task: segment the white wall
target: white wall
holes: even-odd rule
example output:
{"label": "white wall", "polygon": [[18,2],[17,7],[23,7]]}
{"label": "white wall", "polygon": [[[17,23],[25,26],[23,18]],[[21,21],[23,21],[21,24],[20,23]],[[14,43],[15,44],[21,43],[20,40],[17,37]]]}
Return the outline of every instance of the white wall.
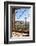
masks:
{"label": "white wall", "polygon": [[[3,46],[3,43],[4,43],[4,1],[6,1],[6,0],[0,0],[0,46],[2,45]],[[36,43],[29,43],[29,44],[28,43],[25,43],[25,44],[11,44],[11,46],[36,46]],[[36,3],[36,0],[20,0],[21,1],[23,2],[24,1],[24,2],[35,2]],[[9,0],[9,1],[14,1],[14,0]],[[15,1],[19,1],[19,0],[15,0]],[[6,46],[5,44],[4,46]],[[36,14],[36,13],[35,13]],[[35,15],[36,16],[36,15]],[[35,18],[36,18],[36,17]],[[36,23],[36,22],[35,22]],[[36,24],[35,25],[36,25]],[[36,29],[36,28],[35,28]],[[36,34],[36,33],[35,34]],[[8,45],[7,46],[8,46]],[[10,46],[10,45],[9,46]]]}
{"label": "white wall", "polygon": [[23,1],[28,2],[36,2],[36,0],[6,0],[9,1],[18,1],[25,2]]}

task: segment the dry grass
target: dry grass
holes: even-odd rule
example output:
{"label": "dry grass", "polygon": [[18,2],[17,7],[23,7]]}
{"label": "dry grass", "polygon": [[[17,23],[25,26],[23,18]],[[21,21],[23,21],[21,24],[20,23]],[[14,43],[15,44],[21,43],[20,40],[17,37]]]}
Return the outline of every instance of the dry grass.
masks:
{"label": "dry grass", "polygon": [[14,37],[18,37],[23,36],[21,37],[25,36],[28,36],[30,34],[25,33],[13,32],[12,33],[13,38]]}

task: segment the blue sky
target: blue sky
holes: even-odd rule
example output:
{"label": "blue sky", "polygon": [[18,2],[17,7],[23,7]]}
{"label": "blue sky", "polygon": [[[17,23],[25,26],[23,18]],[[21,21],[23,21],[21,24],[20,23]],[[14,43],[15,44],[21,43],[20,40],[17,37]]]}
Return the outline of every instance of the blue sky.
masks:
{"label": "blue sky", "polygon": [[31,13],[31,8],[27,9],[29,8],[24,9],[26,8],[22,8],[15,10],[16,15],[15,16],[15,21],[24,21],[26,16],[27,18],[28,20],[28,16],[31,17],[29,16]]}

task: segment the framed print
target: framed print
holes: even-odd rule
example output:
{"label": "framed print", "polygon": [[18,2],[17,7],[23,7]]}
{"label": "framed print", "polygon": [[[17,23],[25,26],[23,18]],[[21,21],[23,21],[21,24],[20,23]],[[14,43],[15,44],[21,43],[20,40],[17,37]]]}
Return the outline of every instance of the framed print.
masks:
{"label": "framed print", "polygon": [[17,2],[7,1],[5,2],[4,3],[4,22],[5,20],[4,25],[4,43],[6,44],[19,43],[30,43],[35,42],[35,3],[33,2]]}

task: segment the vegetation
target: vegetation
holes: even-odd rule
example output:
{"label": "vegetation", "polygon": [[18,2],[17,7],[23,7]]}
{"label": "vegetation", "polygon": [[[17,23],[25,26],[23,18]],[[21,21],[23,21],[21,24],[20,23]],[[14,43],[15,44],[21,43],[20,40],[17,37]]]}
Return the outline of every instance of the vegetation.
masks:
{"label": "vegetation", "polygon": [[[29,30],[29,23],[27,21],[24,25],[24,21],[23,23],[17,22],[15,24],[15,29],[18,31],[20,31],[21,28],[21,31],[28,30]],[[21,20],[21,22],[22,22],[22,21]]]}

